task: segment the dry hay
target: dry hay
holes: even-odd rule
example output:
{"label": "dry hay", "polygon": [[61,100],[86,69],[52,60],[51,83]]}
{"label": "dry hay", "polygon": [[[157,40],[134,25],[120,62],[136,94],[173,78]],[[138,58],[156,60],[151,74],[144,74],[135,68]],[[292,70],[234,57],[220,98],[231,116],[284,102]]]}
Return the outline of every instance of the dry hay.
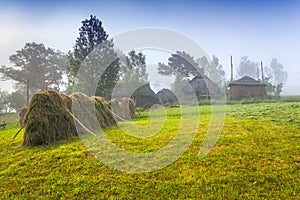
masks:
{"label": "dry hay", "polygon": [[[101,128],[105,128],[116,125],[116,123],[112,114],[111,111],[109,104],[104,98],[100,97],[90,97],[84,94],[80,93],[75,93],[70,95],[71,99],[72,97],[73,105],[72,109],[73,111],[75,116],[88,128],[93,131],[97,131]],[[80,126],[76,126],[79,128],[80,130]]]}
{"label": "dry hay", "polygon": [[109,102],[104,99],[105,98],[99,97],[93,97],[95,101],[96,115],[100,123],[101,127],[105,128],[114,125],[116,125],[116,121],[115,120],[112,112],[111,109]]}
{"label": "dry hay", "polygon": [[135,112],[134,103],[132,99],[123,97],[125,98],[123,98],[118,100],[116,99],[112,99],[109,103],[117,121],[120,121],[133,119]]}
{"label": "dry hay", "polygon": [[117,120],[115,120],[114,115],[118,119],[131,119],[134,115],[133,100],[124,98],[118,101],[113,100],[118,106],[116,113],[112,112],[111,107],[111,102],[107,102],[103,97],[89,97],[81,93],[76,93],[69,96],[53,91],[47,91],[45,92],[37,93],[32,97],[28,110],[25,108],[20,111],[20,123],[21,127],[26,126],[25,129],[23,145],[30,146],[53,143],[57,141],[73,137],[79,134],[88,132],[91,133],[95,132],[102,128],[106,128],[115,125]]}
{"label": "dry hay", "polygon": [[47,92],[35,93],[31,99],[27,113],[25,117],[24,124],[26,125],[24,135],[23,146],[30,146],[46,144],[53,143],[57,141],[69,138],[77,135],[77,132],[74,123],[73,119],[66,110],[71,108],[71,98],[67,96],[54,91],[45,91]]}
{"label": "dry hay", "polygon": [[[37,93],[32,97],[26,114],[22,122],[25,127],[23,146],[31,146],[47,144],[77,136],[79,134],[98,130],[101,125],[101,128],[106,128],[117,124],[115,121],[108,102],[104,98],[98,97],[89,97],[80,93],[76,93],[68,96],[54,91],[47,91],[45,92]],[[73,113],[70,111],[73,110]]]}
{"label": "dry hay", "polygon": [[19,115],[18,113],[19,117],[19,125],[20,127],[24,127],[25,126],[24,121],[24,119],[28,109],[27,107],[24,107],[19,110]]}

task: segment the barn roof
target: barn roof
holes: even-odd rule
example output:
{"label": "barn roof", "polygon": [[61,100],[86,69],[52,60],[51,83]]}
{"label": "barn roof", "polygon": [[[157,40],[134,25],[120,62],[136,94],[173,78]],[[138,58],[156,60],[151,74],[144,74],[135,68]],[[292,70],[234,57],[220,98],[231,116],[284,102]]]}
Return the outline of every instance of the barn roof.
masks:
{"label": "barn roof", "polygon": [[[193,91],[208,90],[212,92],[218,92],[219,90],[218,86],[206,76],[204,75],[200,75],[196,76],[191,80],[189,82],[191,85],[193,89]],[[187,85],[184,89],[185,91],[189,91],[190,89],[187,88]]]}
{"label": "barn roof", "polygon": [[134,96],[150,96],[154,98],[158,98],[154,91],[151,88],[149,83],[147,83],[143,85],[137,89],[136,90],[134,94]]}
{"label": "barn roof", "polygon": [[157,94],[159,97],[160,98],[164,100],[168,99],[169,100],[178,101],[177,97],[176,96],[171,90],[167,89],[164,88],[157,92]]}
{"label": "barn roof", "polygon": [[173,92],[171,90],[165,88],[161,89],[161,90],[156,93],[158,94],[170,94],[170,92]]}
{"label": "barn roof", "polygon": [[246,76],[242,77],[242,78],[235,81],[229,84],[229,86],[234,85],[246,85],[259,86],[263,86],[264,84],[262,82],[258,81],[253,78],[248,76]]}

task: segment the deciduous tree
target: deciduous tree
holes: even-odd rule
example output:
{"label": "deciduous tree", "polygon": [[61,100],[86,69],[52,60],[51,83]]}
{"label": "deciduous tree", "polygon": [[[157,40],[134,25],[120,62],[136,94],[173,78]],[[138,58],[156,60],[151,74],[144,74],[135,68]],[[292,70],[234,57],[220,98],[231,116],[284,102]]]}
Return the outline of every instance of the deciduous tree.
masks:
{"label": "deciduous tree", "polygon": [[246,76],[251,76],[253,78],[257,78],[257,73],[258,63],[256,62],[251,61],[247,56],[243,56],[242,58],[241,56],[241,60],[238,68],[237,73],[239,77]]}
{"label": "deciduous tree", "polygon": [[33,42],[29,43],[26,43],[24,47],[20,50],[16,51],[16,53],[10,56],[9,59],[14,65],[13,67],[1,66],[0,71],[4,76],[4,79],[12,79],[20,83],[26,83],[28,78],[30,81],[30,86],[31,92],[43,91],[46,86],[55,87],[59,87],[61,83],[63,75],[65,71],[66,67],[66,60],[64,54],[60,52],[50,48],[46,48],[41,42],[40,44]]}

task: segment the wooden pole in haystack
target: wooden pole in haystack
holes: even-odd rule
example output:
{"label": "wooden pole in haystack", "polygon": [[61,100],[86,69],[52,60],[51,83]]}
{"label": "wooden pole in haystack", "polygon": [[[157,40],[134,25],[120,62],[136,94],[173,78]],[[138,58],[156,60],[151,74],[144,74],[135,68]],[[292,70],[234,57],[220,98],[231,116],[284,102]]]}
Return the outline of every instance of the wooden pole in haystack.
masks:
{"label": "wooden pole in haystack", "polygon": [[24,127],[21,127],[17,132],[12,139],[13,140],[14,140]]}

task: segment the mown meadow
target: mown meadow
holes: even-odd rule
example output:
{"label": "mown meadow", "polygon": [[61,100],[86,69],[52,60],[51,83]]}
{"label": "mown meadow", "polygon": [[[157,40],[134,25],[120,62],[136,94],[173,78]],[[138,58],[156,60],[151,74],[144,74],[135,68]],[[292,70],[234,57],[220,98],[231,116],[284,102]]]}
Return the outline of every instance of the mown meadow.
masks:
{"label": "mown meadow", "polygon": [[[294,102],[278,102],[276,103],[264,103],[227,105],[225,121],[221,136],[212,151],[205,157],[200,160],[199,155],[211,118],[210,105],[200,106],[200,123],[195,137],[189,149],[177,160],[168,166],[153,172],[139,173],[132,173],[116,170],[105,165],[95,158],[84,145],[80,137],[47,146],[25,147],[21,146],[22,138],[22,131],[13,141],[12,139],[19,128],[16,120],[12,115],[1,116],[1,120],[7,118],[8,124],[5,130],[0,130],[0,199],[300,199],[300,103]],[[165,145],[176,135],[180,118],[180,108],[167,108],[168,118],[162,130],[152,137],[138,139],[127,135],[117,127],[106,129],[105,133],[110,140],[118,146],[132,152],[151,152],[161,148]],[[134,120],[137,125],[150,125],[149,113],[145,111],[140,113]],[[198,107],[190,106],[191,115]]]}

